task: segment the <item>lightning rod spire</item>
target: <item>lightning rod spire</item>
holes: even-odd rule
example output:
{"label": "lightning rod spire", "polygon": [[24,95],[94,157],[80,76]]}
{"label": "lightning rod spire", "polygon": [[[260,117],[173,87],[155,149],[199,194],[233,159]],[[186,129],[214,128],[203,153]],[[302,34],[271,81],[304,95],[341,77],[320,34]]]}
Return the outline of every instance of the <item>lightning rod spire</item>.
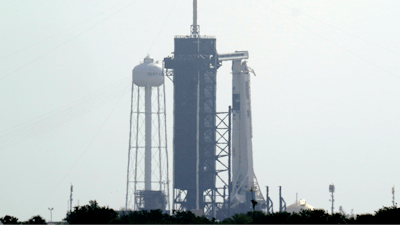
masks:
{"label": "lightning rod spire", "polygon": [[191,27],[191,35],[194,36],[198,36],[199,34],[199,25],[197,23],[197,0],[193,0],[193,25]]}

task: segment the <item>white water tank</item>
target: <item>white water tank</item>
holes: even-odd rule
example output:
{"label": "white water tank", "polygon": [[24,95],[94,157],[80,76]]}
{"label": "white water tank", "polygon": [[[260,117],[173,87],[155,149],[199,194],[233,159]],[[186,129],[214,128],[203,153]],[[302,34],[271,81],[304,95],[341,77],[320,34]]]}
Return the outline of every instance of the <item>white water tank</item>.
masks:
{"label": "white water tank", "polygon": [[148,56],[143,60],[145,61],[141,64],[135,67],[134,68],[132,72],[133,78],[133,82],[138,86],[147,87],[145,86],[156,87],[162,85],[164,82],[164,77],[162,73],[162,67],[158,64],[154,63],[154,60]]}

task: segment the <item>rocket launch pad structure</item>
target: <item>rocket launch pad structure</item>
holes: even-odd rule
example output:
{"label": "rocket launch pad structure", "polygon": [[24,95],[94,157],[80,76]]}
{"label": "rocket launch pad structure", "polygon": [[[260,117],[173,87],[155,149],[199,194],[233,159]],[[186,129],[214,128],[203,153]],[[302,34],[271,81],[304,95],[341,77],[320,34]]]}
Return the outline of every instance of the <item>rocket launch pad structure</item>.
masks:
{"label": "rocket launch pad structure", "polygon": [[[212,37],[201,36],[197,35],[195,36],[179,36],[175,37],[175,48],[173,57],[164,59],[165,69],[173,69],[174,95],[174,132],[173,145],[174,153],[173,168],[174,174],[173,183],[174,209],[179,210],[205,209],[204,211],[214,211],[213,192],[215,191],[216,169],[216,147],[215,143],[216,137],[216,74],[218,66],[218,62],[216,56],[216,39]],[[202,194],[206,192],[210,193],[211,201],[205,201]]]}
{"label": "rocket launch pad structure", "polygon": [[[228,161],[229,149],[229,141],[227,137],[219,138],[217,123],[227,125],[228,123],[221,123],[220,118],[227,120],[228,116],[217,115],[216,108],[216,74],[220,64],[217,57],[216,44],[216,38],[209,36],[201,36],[199,27],[197,23],[197,1],[193,0],[193,23],[190,36],[176,36],[174,40],[174,55],[164,59],[164,66],[168,73],[173,74],[174,94],[173,163],[173,210],[194,210],[209,217],[215,217],[218,208],[222,207],[223,202],[226,202],[228,189],[228,181],[223,182],[223,186],[218,188],[216,184],[220,178],[219,173],[229,173],[228,162],[222,165],[222,170],[217,166],[224,158]],[[222,139],[224,143],[216,141]],[[221,143],[226,145],[221,148]]]}
{"label": "rocket launch pad structure", "polygon": [[[173,76],[174,90],[173,167],[173,198],[172,209],[177,210],[195,210],[209,217],[217,217],[222,218],[237,213],[246,212],[252,209],[251,200],[257,200],[257,209],[265,208],[265,201],[262,195],[253,170],[250,80],[250,70],[244,60],[248,58],[248,52],[236,52],[228,54],[218,54],[216,48],[216,38],[209,36],[201,36],[199,27],[197,23],[197,1],[193,0],[193,23],[190,36],[175,36],[173,56],[164,58],[164,72],[166,76]],[[233,108],[222,119],[216,111],[216,81],[217,69],[222,65],[222,61],[232,61],[232,91]],[[231,112],[233,116],[232,143],[233,153],[230,152]],[[219,131],[221,123],[225,127],[229,137],[225,138]],[[220,136],[224,140],[225,146],[221,147]],[[222,180],[220,173],[227,173],[226,177]]]}

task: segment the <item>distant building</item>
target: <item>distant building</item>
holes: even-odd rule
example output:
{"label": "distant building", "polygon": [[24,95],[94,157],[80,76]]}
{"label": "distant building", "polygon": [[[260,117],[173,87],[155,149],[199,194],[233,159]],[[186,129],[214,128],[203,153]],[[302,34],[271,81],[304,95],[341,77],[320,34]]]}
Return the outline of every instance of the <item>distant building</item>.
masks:
{"label": "distant building", "polygon": [[308,210],[306,209],[314,210],[314,207],[310,205],[306,204],[306,203],[305,199],[299,199],[301,200],[297,202],[288,206],[286,209],[287,212],[289,213],[296,212],[296,213],[300,212],[301,209]]}

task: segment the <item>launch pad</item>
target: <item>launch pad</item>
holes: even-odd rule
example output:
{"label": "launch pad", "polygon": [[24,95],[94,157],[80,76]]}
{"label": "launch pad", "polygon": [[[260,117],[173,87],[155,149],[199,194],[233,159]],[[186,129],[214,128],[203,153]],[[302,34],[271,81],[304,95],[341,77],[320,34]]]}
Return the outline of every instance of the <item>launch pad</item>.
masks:
{"label": "launch pad", "polygon": [[[174,51],[172,56],[164,58],[164,74],[173,78],[174,90],[173,181],[173,201],[172,206],[174,210],[193,210],[197,212],[201,211],[208,217],[224,218],[235,213],[247,212],[253,209],[251,200],[258,202],[255,209],[262,210],[266,205],[253,170],[252,145],[251,103],[250,88],[250,75],[252,71],[243,60],[248,59],[248,52],[244,51],[222,54],[218,54],[216,49],[216,38],[211,36],[201,36],[197,22],[197,1],[193,0],[193,24],[191,28],[191,34],[186,36],[174,36]],[[216,110],[216,79],[217,71],[224,61],[232,61],[232,102],[233,108],[228,111],[221,123]],[[226,136],[222,135],[226,146],[221,148],[218,142],[219,129],[225,126],[228,132]]]}
{"label": "launch pad", "polygon": [[[172,210],[183,211],[192,211],[199,215],[204,215],[209,218],[223,219],[237,213],[244,213],[253,210],[254,205],[256,210],[264,210],[267,206],[253,169],[251,94],[250,74],[255,72],[246,64],[249,57],[248,51],[237,51],[225,54],[218,54],[216,44],[216,37],[200,35],[200,27],[197,23],[197,1],[193,0],[193,23],[190,34],[185,36],[174,36],[174,54],[163,59],[162,75],[171,79],[174,87],[173,94],[173,165]],[[137,103],[137,110],[132,104],[131,117],[130,153],[132,149],[134,168],[130,170],[128,159],[128,170],[126,208],[128,208],[130,191],[133,191],[135,199],[134,209],[142,210],[157,209],[169,209],[169,199],[168,158],[164,157],[167,152],[166,144],[160,132],[165,126],[165,122],[157,124],[159,142],[151,140],[152,128],[151,87],[161,85],[152,80],[156,66],[150,59],[146,58],[144,63],[134,68],[133,78],[136,79],[138,103],[144,87],[145,98],[145,112],[140,111],[141,107]],[[216,112],[217,69],[221,66],[223,61],[232,61],[232,106],[225,112]],[[146,115],[142,120],[146,123],[145,129],[144,146],[140,141],[140,117]],[[144,176],[137,175],[138,167],[137,162],[142,162],[136,157],[144,155]],[[155,145],[160,159],[154,163],[161,166],[153,168],[152,163],[152,152]],[[165,116],[165,105],[157,107],[158,122],[161,116]],[[154,169],[159,170],[156,182],[152,177]],[[161,165],[167,166],[166,172],[162,169]],[[161,94],[160,89],[152,88]],[[136,96],[132,95],[132,103]],[[128,177],[134,177],[133,182]],[[158,184],[154,189],[153,183]]]}
{"label": "launch pad", "polygon": [[[174,173],[173,184],[174,186],[173,199],[174,210],[197,209],[205,209],[205,211],[212,211],[215,204],[214,197],[216,177],[216,88],[216,71],[219,66],[217,59],[216,44],[216,39],[212,37],[200,36],[176,36],[174,40],[175,44],[174,56],[163,59],[165,69],[173,70],[174,94],[174,108],[173,169]],[[204,197],[203,193],[209,193],[212,201],[207,201]]]}

